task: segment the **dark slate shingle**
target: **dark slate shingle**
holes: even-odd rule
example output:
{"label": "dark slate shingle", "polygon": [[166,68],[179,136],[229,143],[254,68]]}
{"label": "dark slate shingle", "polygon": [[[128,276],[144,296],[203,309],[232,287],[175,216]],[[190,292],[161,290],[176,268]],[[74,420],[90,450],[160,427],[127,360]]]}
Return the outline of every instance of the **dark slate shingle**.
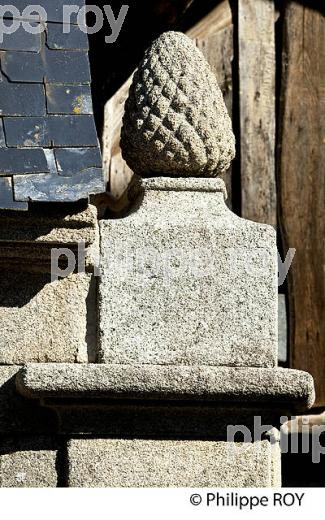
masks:
{"label": "dark slate shingle", "polygon": [[[27,51],[35,53],[39,53],[41,50],[41,37],[44,30],[44,25],[36,23],[28,22],[32,27],[37,28],[38,32],[34,34],[25,29],[21,24],[10,34],[2,32],[2,36],[3,42],[0,41],[0,50]],[[2,24],[10,26],[13,24],[18,24],[19,20],[2,20]]]}
{"label": "dark slate shingle", "polygon": [[42,175],[31,175],[23,176],[19,175],[15,177],[14,195],[17,200],[24,201],[28,201],[31,197],[33,201],[44,202],[49,202],[54,200],[60,202],[71,202],[82,199],[88,198],[89,193],[100,193],[105,191],[105,186],[102,169],[91,168],[71,177],[54,176],[50,174]]}
{"label": "dark slate shingle", "polygon": [[16,202],[14,199],[13,194],[12,179],[9,177],[0,177],[0,209],[13,210],[27,210],[29,205],[25,202]]}
{"label": "dark slate shingle", "polygon": [[88,115],[70,116],[65,115],[59,116],[53,115],[48,118],[49,131],[51,138],[54,147],[84,147],[98,146],[98,140],[94,121],[93,117]]}
{"label": "dark slate shingle", "polygon": [[[6,142],[8,147],[18,147],[22,148],[41,147],[63,147],[67,148],[76,147],[98,147],[98,140],[94,122],[92,116],[66,116],[55,115],[41,118],[35,117],[3,117]],[[79,160],[79,169],[82,169],[81,154],[74,157]],[[94,166],[100,165],[91,164]]]}
{"label": "dark slate shingle", "polygon": [[50,49],[59,50],[89,50],[88,38],[87,33],[81,29],[78,25],[72,25],[53,23],[47,23],[47,45]]}
{"label": "dark slate shingle", "polygon": [[46,114],[45,95],[44,86],[37,84],[29,84],[7,83],[3,81],[0,85],[0,116],[42,116]]}
{"label": "dark slate shingle", "polygon": [[66,85],[46,84],[46,92],[47,110],[49,114],[72,114],[76,115],[81,114],[93,114],[91,91],[89,86],[81,85]]}
{"label": "dark slate shingle", "polygon": [[4,124],[7,147],[48,147],[52,144],[48,133],[47,122],[47,118],[31,117],[6,117],[4,120]]}
{"label": "dark slate shingle", "polygon": [[90,84],[91,79],[90,74],[90,70],[87,52],[83,51],[66,51],[45,49],[44,74],[45,80],[47,83]]}
{"label": "dark slate shingle", "polygon": [[45,173],[49,171],[47,161],[43,149],[29,149],[7,148],[0,148],[0,174],[18,174],[41,173]]}
{"label": "dark slate shingle", "polygon": [[44,76],[44,67],[41,54],[22,52],[12,52],[9,51],[5,52],[0,52],[0,58],[1,66],[3,73],[7,76],[10,81],[17,82],[42,83]]}
{"label": "dark slate shingle", "polygon": [[56,160],[58,173],[63,176],[70,176],[77,175],[82,170],[97,167],[95,168],[100,168],[102,164],[101,154],[98,148],[61,148],[59,149],[54,149],[54,152]]}

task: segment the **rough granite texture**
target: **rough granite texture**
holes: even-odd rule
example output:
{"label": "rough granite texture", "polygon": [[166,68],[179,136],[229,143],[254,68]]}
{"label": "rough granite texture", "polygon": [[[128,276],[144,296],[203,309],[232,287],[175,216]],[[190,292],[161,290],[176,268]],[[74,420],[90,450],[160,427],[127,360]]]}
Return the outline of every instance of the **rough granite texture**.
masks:
{"label": "rough granite texture", "polygon": [[94,206],[90,205],[79,211],[69,211],[65,208],[56,207],[47,207],[45,212],[39,206],[39,211],[31,210],[26,214],[19,214],[4,213],[0,214],[0,239],[1,243],[6,241],[29,242],[47,242],[55,244],[60,243],[71,243],[83,240],[87,243],[93,242],[95,233],[97,229],[97,211]]}
{"label": "rough granite texture", "polygon": [[135,172],[143,176],[150,176],[158,174],[176,177],[215,176],[226,171],[235,155],[235,140],[229,116],[215,76],[203,55],[191,40],[184,33],[168,32],[161,35],[149,48],[135,73],[126,103],[121,136],[121,146],[124,159]]}
{"label": "rough granite texture", "polygon": [[94,348],[96,323],[94,315],[96,310],[92,311],[92,303],[95,297],[94,292],[94,286],[91,275],[85,274],[73,274],[60,280],[51,282],[49,275],[36,273],[31,274],[8,272],[2,271],[0,275],[0,321],[2,331],[0,337],[0,364],[21,364],[31,362],[88,362],[88,352]]}
{"label": "rough granite texture", "polygon": [[86,208],[79,206],[79,211],[56,208],[38,209],[31,210],[25,214],[19,214],[4,213],[0,214],[0,267],[16,266],[21,270],[29,270],[35,268],[44,272],[50,272],[51,248],[66,247],[70,249],[77,255],[78,243],[85,242],[85,268],[89,270],[98,263],[99,243],[99,236],[97,216],[97,209],[90,205]]}
{"label": "rough granite texture", "polygon": [[123,219],[102,221],[100,225],[101,243],[101,277],[99,285],[99,310],[100,358],[102,362],[128,364],[140,363],[157,364],[214,365],[272,367],[277,364],[277,262],[276,233],[272,227],[239,218],[226,207],[224,199],[224,183],[219,179],[181,179],[161,178],[143,182],[144,192],[139,196],[138,205],[130,215]]}
{"label": "rough granite texture", "polygon": [[65,364],[31,364],[21,370],[16,379],[18,391],[29,398],[59,397],[63,399],[72,397],[163,399],[214,401],[229,403],[269,404],[283,409],[283,404],[290,405],[293,409],[298,408],[303,410],[313,404],[314,398],[313,378],[308,373],[289,369],[212,367],[206,366],[114,365],[84,365],[80,366]]}
{"label": "rough granite texture", "polygon": [[268,440],[252,443],[234,443],[203,441],[174,441],[166,440],[80,439],[70,441],[68,445],[68,482],[70,487],[214,487],[271,487],[280,485],[279,470],[280,449],[278,444],[271,445]]}
{"label": "rough granite texture", "polygon": [[50,437],[33,437],[27,438],[9,438],[1,439],[0,444],[0,487],[18,488],[21,487],[31,488],[56,487],[58,481],[56,468],[57,450],[57,445]]}

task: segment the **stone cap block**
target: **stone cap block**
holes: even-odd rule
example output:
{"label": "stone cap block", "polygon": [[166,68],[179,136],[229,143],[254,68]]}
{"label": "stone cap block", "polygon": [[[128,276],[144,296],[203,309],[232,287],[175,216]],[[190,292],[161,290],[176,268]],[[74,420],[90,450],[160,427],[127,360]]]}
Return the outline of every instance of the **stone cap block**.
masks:
{"label": "stone cap block", "polygon": [[144,181],[142,197],[137,200],[133,211],[123,218],[103,220],[100,224],[101,246],[101,266],[99,284],[99,361],[111,364],[190,365],[276,367],[278,352],[277,300],[278,296],[276,234],[272,227],[251,222],[234,215],[224,203],[224,184],[221,180],[197,178],[158,178]]}
{"label": "stone cap block", "polygon": [[17,390],[24,396],[35,399],[46,398],[66,399],[77,398],[145,399],[212,402],[229,404],[240,403],[285,409],[303,410],[312,406],[315,397],[313,379],[308,373],[296,370],[277,368],[263,368],[195,366],[127,365],[109,365],[91,364],[87,365],[59,364],[31,364],[24,367],[16,377]]}

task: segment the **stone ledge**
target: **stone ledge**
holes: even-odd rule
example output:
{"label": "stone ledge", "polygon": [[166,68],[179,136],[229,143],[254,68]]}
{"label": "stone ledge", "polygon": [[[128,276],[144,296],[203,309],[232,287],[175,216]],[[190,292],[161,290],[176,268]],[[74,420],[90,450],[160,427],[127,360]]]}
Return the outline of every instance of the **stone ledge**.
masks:
{"label": "stone ledge", "polygon": [[91,364],[85,365],[63,364],[28,364],[18,373],[16,379],[17,390],[24,396],[34,399],[50,398],[59,399],[83,398],[110,399],[138,399],[200,401],[230,404],[243,403],[282,409],[286,407],[298,411],[311,407],[315,398],[313,379],[308,373],[296,370],[277,368],[243,368],[200,366],[122,365],[99,365]]}
{"label": "stone ledge", "polygon": [[43,272],[50,272],[51,262],[51,252],[53,248],[69,248],[77,258],[79,244],[84,243],[85,249],[85,267],[87,271],[93,271],[93,266],[98,263],[99,241],[99,234],[97,216],[97,210],[93,205],[86,206],[81,204],[73,208],[66,206],[60,209],[56,204],[45,211],[38,206],[26,214],[13,215],[9,213],[0,212],[0,267],[7,269],[15,269],[27,271],[32,270],[39,270]]}
{"label": "stone ledge", "polygon": [[226,186],[223,180],[219,178],[196,178],[192,177],[188,178],[177,177],[179,178],[167,177],[151,177],[153,178],[142,179],[141,184],[142,188],[146,190],[161,191],[187,191],[210,192],[212,193],[217,192],[222,192],[226,201],[227,198],[227,193]]}

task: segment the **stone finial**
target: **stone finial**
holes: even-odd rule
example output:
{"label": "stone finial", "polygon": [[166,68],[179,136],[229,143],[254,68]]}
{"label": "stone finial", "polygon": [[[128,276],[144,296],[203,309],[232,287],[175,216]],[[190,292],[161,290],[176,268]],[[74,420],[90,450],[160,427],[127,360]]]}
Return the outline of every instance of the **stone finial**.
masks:
{"label": "stone finial", "polygon": [[162,175],[176,177],[215,177],[228,169],[235,154],[235,140],[229,116],[215,76],[203,55],[185,34],[174,32],[168,32],[161,35],[147,51],[134,76],[125,108],[121,138],[121,146],[124,159],[135,173],[144,176]]}

